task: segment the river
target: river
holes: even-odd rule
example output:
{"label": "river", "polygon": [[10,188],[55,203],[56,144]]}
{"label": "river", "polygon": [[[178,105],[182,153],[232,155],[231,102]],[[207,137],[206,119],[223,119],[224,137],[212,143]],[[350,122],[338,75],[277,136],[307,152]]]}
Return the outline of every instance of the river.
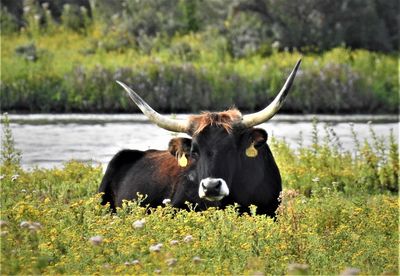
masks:
{"label": "river", "polygon": [[[124,114],[116,115],[82,114],[33,114],[29,115],[9,115],[11,127],[17,148],[22,151],[22,164],[24,168],[31,168],[37,166],[47,168],[58,166],[69,160],[90,161],[105,166],[116,152],[124,148],[145,150],[150,148],[159,149],[166,149],[169,141],[175,134],[159,128],[149,123],[143,115],[136,114],[128,115]],[[327,125],[337,134],[344,150],[352,151],[354,147],[354,141],[350,126],[351,122],[360,142],[371,139],[370,127],[374,130],[378,136],[384,138],[387,142],[392,129],[398,143],[399,123],[399,117],[391,115],[372,116],[368,115],[277,115],[272,120],[259,126],[278,139],[285,139],[294,148],[298,147],[300,134],[302,133],[304,145],[310,145],[312,138],[312,122],[314,117],[318,119],[317,128],[322,140],[325,135],[325,129]],[[177,118],[185,119],[186,115],[178,115]]]}

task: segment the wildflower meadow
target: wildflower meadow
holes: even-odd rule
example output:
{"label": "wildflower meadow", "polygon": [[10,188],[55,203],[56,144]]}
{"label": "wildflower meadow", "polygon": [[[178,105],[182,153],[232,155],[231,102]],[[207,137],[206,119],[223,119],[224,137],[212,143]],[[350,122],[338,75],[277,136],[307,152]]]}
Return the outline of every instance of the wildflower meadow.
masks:
{"label": "wildflower meadow", "polygon": [[19,165],[21,154],[15,147],[6,116],[3,122],[1,177],[1,212],[0,216],[1,238],[1,275],[30,274],[196,274],[201,275],[242,274],[250,275],[289,274],[338,274],[344,271],[350,271],[373,275],[397,275],[399,262],[398,249],[399,240],[398,161],[398,146],[393,137],[385,140],[371,131],[372,141],[358,141],[358,147],[351,153],[340,148],[340,139],[333,134],[322,140],[315,127],[313,145],[292,150],[284,141],[273,139],[269,142],[281,170],[284,188],[275,220],[258,214],[254,205],[251,212],[239,215],[235,205],[223,210],[211,208],[202,212],[196,212],[196,207],[188,203],[188,210],[178,210],[170,206],[170,201],[166,199],[163,206],[154,209],[141,206],[139,202],[127,202],[113,214],[108,207],[100,205],[100,195],[96,193],[103,171],[101,166],[70,161],[61,168],[45,169],[37,168],[26,170]]}

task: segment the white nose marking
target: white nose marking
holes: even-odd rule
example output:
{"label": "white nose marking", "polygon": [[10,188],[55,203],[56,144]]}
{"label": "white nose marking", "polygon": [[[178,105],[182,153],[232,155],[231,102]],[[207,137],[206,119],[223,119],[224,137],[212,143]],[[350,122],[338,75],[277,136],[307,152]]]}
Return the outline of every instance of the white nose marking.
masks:
{"label": "white nose marking", "polygon": [[[216,201],[220,200],[224,197],[229,195],[229,189],[227,185],[225,180],[221,178],[213,178],[207,177],[209,178],[202,179],[200,182],[199,189],[198,193],[200,198],[204,198],[211,201]],[[215,195],[211,197],[206,195],[207,189],[215,187],[217,182],[220,183],[219,194],[215,196]]]}

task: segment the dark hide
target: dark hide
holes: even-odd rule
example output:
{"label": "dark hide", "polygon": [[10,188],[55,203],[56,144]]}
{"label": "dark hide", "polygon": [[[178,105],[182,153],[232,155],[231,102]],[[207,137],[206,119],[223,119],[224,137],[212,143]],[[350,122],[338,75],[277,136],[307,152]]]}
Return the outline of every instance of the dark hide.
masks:
{"label": "dark hide", "polygon": [[[280,173],[270,150],[267,144],[267,134],[264,130],[255,128],[247,129],[233,129],[231,134],[219,127],[209,126],[202,131],[199,135],[194,136],[192,142],[191,155],[196,167],[196,179],[198,184],[201,179],[209,177],[219,178],[223,178],[226,182],[230,192],[228,196],[221,200],[221,207],[238,202],[241,211],[248,211],[248,205],[256,205],[258,213],[273,216],[279,204],[278,199],[280,193],[282,189]],[[246,149],[253,143],[258,155],[254,157],[246,157]]]}
{"label": "dark hide", "polygon": [[[192,139],[184,138],[174,138],[170,142],[168,151],[158,151],[152,150],[146,151],[124,150],[118,153],[110,162],[98,192],[103,192],[103,204],[109,202],[113,210],[122,204],[122,199],[131,200],[137,198],[137,193],[147,196],[144,205],[148,204],[153,207],[161,205],[164,199],[171,199],[171,204],[175,207],[186,208],[186,201],[197,204],[197,210],[203,210],[210,206],[224,207],[231,204],[239,203],[241,212],[248,211],[248,205],[257,205],[257,213],[273,216],[278,205],[278,199],[281,188],[281,179],[279,171],[267,143],[267,133],[261,129],[252,128],[248,129],[234,128],[229,132],[221,126],[207,126]],[[220,201],[210,201],[200,198],[198,193],[200,180],[209,177],[221,178],[225,180],[230,191],[229,195],[225,197]],[[257,156],[253,157],[246,156],[246,150],[252,143],[257,151]],[[178,165],[178,160],[184,153],[187,157],[189,164],[183,168]]]}
{"label": "dark hide", "polygon": [[[116,154],[110,162],[104,176],[99,189],[99,193],[104,193],[102,199],[102,204],[110,203],[111,210],[115,211],[116,207],[120,207],[123,200],[130,200],[137,199],[137,194],[146,195],[143,205],[149,205],[153,207],[161,205],[164,199],[170,199],[172,206],[179,208],[187,208],[186,202],[190,202],[195,204],[197,209],[203,210],[211,206],[216,206],[220,203],[215,203],[200,199],[197,192],[198,184],[190,180],[191,176],[192,164],[184,168],[180,167],[175,156],[178,150],[190,150],[190,139],[180,138],[171,140],[169,151],[162,151],[150,150],[146,151],[130,150],[123,150]],[[178,143],[174,146],[171,145],[174,141]],[[189,142],[189,146],[185,147],[185,143]]]}
{"label": "dark hide", "polygon": [[264,130],[252,127],[271,119],[281,106],[292,84],[301,61],[299,60],[278,95],[272,103],[259,112],[243,116],[240,111],[234,108],[220,112],[206,112],[196,115],[190,115],[187,121],[172,120],[157,113],[138,95],[122,82],[117,81],[127,92],[133,101],[150,120],[163,128],[171,131],[188,133],[193,139],[179,138],[172,139],[169,145],[169,151],[122,151],[115,156],[109,165],[99,191],[104,193],[103,198],[103,203],[110,202],[112,208],[120,206],[123,199],[135,199],[137,193],[147,195],[147,202],[151,206],[157,206],[162,204],[163,199],[170,198],[174,207],[183,207],[185,201],[198,204],[201,211],[209,205],[223,207],[231,204],[238,203],[242,212],[247,211],[250,205],[255,205],[259,214],[274,216],[279,203],[278,198],[282,189],[280,173],[267,143],[267,134]]}

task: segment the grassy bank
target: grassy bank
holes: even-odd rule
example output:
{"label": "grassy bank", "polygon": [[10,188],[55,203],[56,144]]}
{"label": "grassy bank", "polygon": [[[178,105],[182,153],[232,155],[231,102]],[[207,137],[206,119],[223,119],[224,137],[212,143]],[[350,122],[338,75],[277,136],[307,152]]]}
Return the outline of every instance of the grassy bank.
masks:
{"label": "grassy bank", "polygon": [[[76,111],[81,112],[131,112],[136,110],[114,80],[120,80],[129,84],[155,108],[165,112],[196,112],[200,110],[224,109],[234,105],[244,110],[251,111],[261,108],[276,95],[288,74],[301,54],[297,52],[284,52],[272,51],[268,56],[254,55],[243,58],[232,58],[229,53],[226,40],[212,31],[207,31],[167,38],[152,39],[145,51],[121,32],[103,29],[99,24],[91,26],[83,35],[55,25],[55,30],[44,32],[30,30],[16,34],[2,35],[1,64],[1,101],[3,111],[54,112]],[[398,108],[397,58],[393,55],[381,54],[360,50],[353,51],[343,48],[337,48],[321,54],[304,54],[301,69],[283,111],[305,113],[309,112],[332,113],[348,112],[379,113],[396,113]]]}
{"label": "grassy bank", "polygon": [[297,269],[304,274],[337,274],[349,267],[357,268],[364,274],[378,275],[385,272],[396,275],[398,271],[398,145],[392,140],[387,147],[376,134],[370,133],[375,139],[370,143],[359,142],[354,152],[346,152],[341,149],[340,140],[327,128],[331,135],[322,142],[315,128],[312,146],[293,151],[282,141],[275,140],[270,143],[283,177],[284,192],[276,221],[257,215],[254,207],[251,214],[238,216],[234,206],[225,210],[211,209],[202,213],[176,210],[169,206],[154,209],[149,213],[135,203],[128,203],[114,215],[110,215],[109,210],[99,204],[99,197],[96,192],[102,176],[102,168],[69,161],[63,168],[24,170],[18,164],[20,156],[13,146],[12,136],[9,132],[4,135],[1,170],[1,270],[2,274],[141,274],[252,274],[258,272],[269,274],[283,274]]}

